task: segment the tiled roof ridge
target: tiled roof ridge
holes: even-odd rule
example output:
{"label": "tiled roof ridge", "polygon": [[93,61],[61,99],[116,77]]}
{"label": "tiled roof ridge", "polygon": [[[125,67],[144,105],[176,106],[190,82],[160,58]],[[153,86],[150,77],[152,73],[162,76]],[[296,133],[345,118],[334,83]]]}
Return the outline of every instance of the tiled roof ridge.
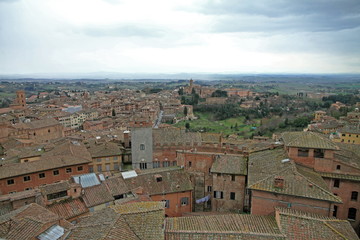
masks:
{"label": "tiled roof ridge", "polygon": [[131,212],[124,212],[126,213],[117,212],[118,214],[123,215],[130,215],[142,213],[146,213],[159,211],[163,211],[163,209],[149,209],[151,210],[146,209],[142,209],[142,210]]}
{"label": "tiled roof ridge", "polygon": [[[324,225],[331,229],[331,230],[342,238],[346,240],[349,239],[343,235],[343,234],[338,231],[328,223],[325,221],[323,221]],[[345,221],[344,219],[343,221]]]}
{"label": "tiled roof ridge", "polygon": [[332,197],[334,197],[334,198],[339,200],[341,202],[343,201],[338,197],[334,195],[334,194],[323,188],[314,182],[312,181],[307,177],[300,173],[297,169],[295,163],[294,165],[294,171],[299,175],[303,177],[314,186],[315,186],[324,192]]}
{"label": "tiled roof ridge", "polygon": [[343,220],[332,217],[325,216],[319,215],[312,213],[301,211],[293,209],[290,209],[282,207],[275,207],[275,210],[278,210],[280,213],[280,215],[292,216],[293,217],[307,219],[311,220],[324,221],[344,222],[347,222],[347,220]]}

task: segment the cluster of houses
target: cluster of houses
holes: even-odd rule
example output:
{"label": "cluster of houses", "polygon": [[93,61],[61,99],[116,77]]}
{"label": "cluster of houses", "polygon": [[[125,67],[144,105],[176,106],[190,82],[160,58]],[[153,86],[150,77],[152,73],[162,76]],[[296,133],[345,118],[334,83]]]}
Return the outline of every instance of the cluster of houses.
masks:
{"label": "cluster of houses", "polygon": [[[87,93],[78,95],[85,109],[70,108],[59,103],[62,99],[53,99],[52,107],[46,110],[34,107],[27,107],[19,91],[17,101],[18,110],[2,115],[0,127],[0,238],[9,239],[194,239],[358,239],[360,220],[360,148],[355,142],[327,137],[336,133],[320,131],[320,123],[325,123],[326,115],[316,112],[314,127],[302,132],[285,132],[270,139],[241,140],[226,138],[220,134],[200,132],[190,132],[163,124],[156,124],[159,117],[166,113],[183,114],[184,105],[177,102],[170,91],[162,96],[141,96],[133,98],[135,93],[128,90],[120,97],[114,94],[110,98],[104,93],[97,93],[99,100],[95,101]],[[72,120],[72,113],[82,117],[79,121]],[[355,112],[348,114],[348,119],[357,119]],[[232,94],[252,94],[239,91],[233,90]],[[32,115],[45,116],[38,119],[26,117]],[[124,98],[136,100],[124,104]],[[22,116],[15,116],[15,111],[22,111]],[[208,89],[204,88],[202,94],[207,94]]]}

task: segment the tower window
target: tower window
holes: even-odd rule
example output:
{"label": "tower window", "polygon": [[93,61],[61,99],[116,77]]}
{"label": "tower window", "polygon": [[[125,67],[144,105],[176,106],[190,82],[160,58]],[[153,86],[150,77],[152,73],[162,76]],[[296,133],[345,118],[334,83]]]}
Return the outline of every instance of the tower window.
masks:
{"label": "tower window", "polygon": [[145,144],[140,144],[140,150],[145,150]]}

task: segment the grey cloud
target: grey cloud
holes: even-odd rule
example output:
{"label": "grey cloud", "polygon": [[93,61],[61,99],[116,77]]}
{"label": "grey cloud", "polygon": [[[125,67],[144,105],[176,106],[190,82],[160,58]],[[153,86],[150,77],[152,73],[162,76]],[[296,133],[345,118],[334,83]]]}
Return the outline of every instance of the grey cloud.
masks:
{"label": "grey cloud", "polygon": [[360,1],[356,0],[315,0],[311,1],[307,0],[295,1],[270,0],[266,1],[240,1],[236,0],[218,1],[209,0],[206,4],[202,5],[198,10],[204,14],[214,15],[218,17],[218,21],[214,25],[214,31],[225,32],[239,32],[243,31],[248,32],[292,31],[307,31],[311,32],[324,31],[336,31],[346,29],[355,28],[360,26]]}
{"label": "grey cloud", "polygon": [[165,34],[165,32],[155,27],[146,26],[128,25],[115,25],[111,26],[98,26],[84,27],[86,28],[79,30],[82,32],[86,34],[87,35],[95,37],[138,37],[160,37]]}

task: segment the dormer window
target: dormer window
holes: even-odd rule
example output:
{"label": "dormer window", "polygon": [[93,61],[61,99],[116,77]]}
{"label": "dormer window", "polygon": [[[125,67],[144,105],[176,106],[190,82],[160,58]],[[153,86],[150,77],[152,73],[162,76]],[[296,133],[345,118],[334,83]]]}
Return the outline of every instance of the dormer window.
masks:
{"label": "dormer window", "polygon": [[155,178],[157,182],[162,182],[162,176],[160,175],[155,175]]}

